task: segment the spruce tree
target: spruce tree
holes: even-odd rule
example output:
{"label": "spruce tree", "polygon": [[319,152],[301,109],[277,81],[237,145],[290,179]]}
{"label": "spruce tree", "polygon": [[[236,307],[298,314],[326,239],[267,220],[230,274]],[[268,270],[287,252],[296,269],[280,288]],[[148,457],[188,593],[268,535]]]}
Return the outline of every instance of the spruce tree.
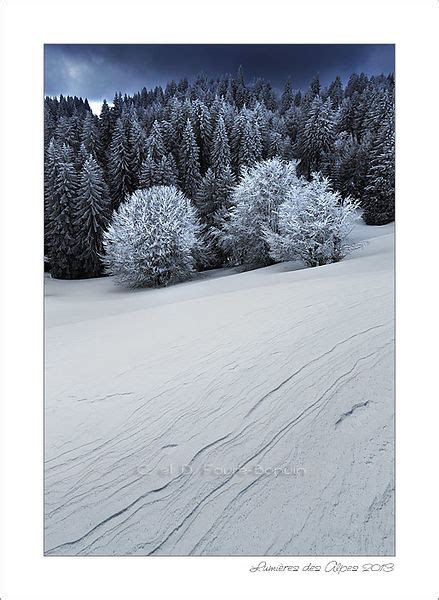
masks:
{"label": "spruce tree", "polygon": [[231,161],[231,156],[227,133],[223,117],[219,115],[214,133],[211,160],[212,168],[214,172],[221,172],[225,167],[230,167]]}
{"label": "spruce tree", "polygon": [[106,166],[108,155],[109,147],[111,142],[112,136],[112,130],[113,128],[111,112],[108,103],[104,98],[100,114],[99,123],[99,145],[100,155],[99,159],[101,164]]}
{"label": "spruce tree", "polygon": [[78,194],[75,204],[75,223],[77,230],[77,259],[80,264],[83,276],[90,277],[99,276],[102,272],[101,256],[102,252],[102,239],[103,233],[109,223],[111,211],[111,204],[107,187],[104,181],[102,170],[95,159],[90,155],[84,164],[80,174]]}
{"label": "spruce tree", "polygon": [[239,176],[243,168],[251,166],[261,159],[262,155],[261,135],[260,134],[259,124],[255,121],[253,113],[249,109],[243,108],[236,118],[232,134],[233,154],[234,167],[236,175]]}
{"label": "spruce tree", "polygon": [[230,206],[230,197],[235,184],[235,180],[232,172],[230,166],[225,166],[220,170],[215,172],[213,169],[209,168],[202,180],[196,197],[195,201],[201,220],[209,226],[215,225],[216,214],[223,209]]}
{"label": "spruce tree", "polygon": [[205,173],[210,163],[210,159],[212,143],[212,129],[210,112],[207,106],[202,102],[197,99],[194,103],[194,110],[193,123],[195,139],[199,149],[199,157],[201,173]]}
{"label": "spruce tree", "polygon": [[121,118],[117,119],[109,151],[108,170],[108,176],[110,191],[110,195],[112,203],[112,208],[116,210],[125,199],[131,190],[131,181],[130,177],[131,173],[129,159],[129,146],[123,122]]}
{"label": "spruce tree", "polygon": [[363,210],[363,218],[366,223],[370,225],[382,225],[393,221],[395,217],[395,150],[394,127],[392,119],[390,116],[384,122],[380,130],[373,139],[368,172],[367,177],[367,183],[362,201]]}
{"label": "spruce tree", "polygon": [[145,134],[143,129],[134,115],[130,120],[130,126],[128,138],[128,160],[130,175],[129,179],[131,188],[131,190],[138,188],[141,165],[146,155],[146,147]]}
{"label": "spruce tree", "polygon": [[343,100],[343,88],[340,77],[338,75],[330,85],[328,89],[328,96],[331,100],[332,108],[337,111],[340,106]]}
{"label": "spruce tree", "polygon": [[283,93],[281,99],[280,109],[280,113],[283,114],[290,110],[293,105],[294,100],[293,95],[291,80],[289,78],[285,84]]}
{"label": "spruce tree", "polygon": [[171,186],[177,186],[177,178],[175,162],[171,154],[163,156],[159,159],[155,160],[152,158],[152,154],[148,154],[147,158],[143,162],[140,170],[139,179],[139,189],[146,189],[151,187],[160,185]]}
{"label": "spruce tree", "polygon": [[163,138],[161,125],[155,120],[152,127],[151,132],[147,139],[146,148],[147,153],[151,156],[154,161],[160,160],[164,156],[166,155],[166,147]]}
{"label": "spruce tree", "polygon": [[182,139],[180,151],[180,172],[181,186],[186,195],[191,199],[195,198],[201,179],[200,173],[199,156],[199,150],[195,140],[194,134],[190,120],[188,118]]}
{"label": "spruce tree", "polygon": [[84,145],[87,154],[91,154],[98,161],[101,155],[100,141],[100,137],[98,127],[94,116],[90,111],[86,116],[83,123],[81,135],[81,145]]}
{"label": "spruce tree", "polygon": [[53,188],[47,198],[46,205],[47,211],[46,216],[49,241],[48,256],[51,274],[54,278],[73,279],[81,276],[80,266],[77,257],[75,214],[78,190],[78,177],[73,163],[66,161],[59,157],[57,161],[56,172],[53,183]]}
{"label": "spruce tree", "polygon": [[301,173],[305,175],[310,181],[312,171],[320,171],[325,154],[330,151],[334,141],[334,121],[330,105],[330,100],[324,103],[320,96],[316,96],[312,102],[305,120],[303,124],[303,128],[300,135],[299,146],[299,154],[301,161],[299,168]]}

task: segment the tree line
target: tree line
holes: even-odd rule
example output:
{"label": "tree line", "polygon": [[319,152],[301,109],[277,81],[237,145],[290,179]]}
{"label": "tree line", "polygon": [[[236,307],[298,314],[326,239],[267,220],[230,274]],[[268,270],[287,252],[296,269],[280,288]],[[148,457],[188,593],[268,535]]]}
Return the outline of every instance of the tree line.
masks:
{"label": "tree line", "polygon": [[[366,224],[378,225],[394,220],[394,75],[369,77],[364,74],[352,74],[345,87],[339,77],[324,89],[316,76],[306,91],[295,90],[289,79],[280,94],[266,80],[246,81],[241,68],[235,77],[226,76],[215,79],[200,76],[190,83],[187,79],[169,82],[166,86],[143,90],[131,96],[116,93],[111,106],[104,100],[99,117],[93,114],[87,100],[75,97],[44,98],[45,182],[45,255],[52,276],[66,278],[92,277],[102,274],[103,234],[108,228],[115,212],[137,190],[160,186],[174,186],[190,200],[195,208],[207,239],[217,231],[232,207],[233,193],[244,171],[261,162],[276,158],[286,162],[295,161],[297,174],[310,182],[319,172],[341,198],[351,197],[359,202]],[[211,254],[204,267],[218,266],[227,260],[227,255],[218,251]]]}

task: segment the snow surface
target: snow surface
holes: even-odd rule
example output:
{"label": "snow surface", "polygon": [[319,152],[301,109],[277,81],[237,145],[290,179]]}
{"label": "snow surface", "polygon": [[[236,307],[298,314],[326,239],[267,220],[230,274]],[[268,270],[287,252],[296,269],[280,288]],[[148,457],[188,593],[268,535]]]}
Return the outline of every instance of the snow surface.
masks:
{"label": "snow surface", "polygon": [[[307,270],[289,262],[249,272],[231,269],[199,274],[195,280],[163,289],[130,291],[115,286],[111,278],[77,281],[46,280],[46,393],[45,554],[148,555],[388,555],[394,553],[393,392],[393,226],[373,227],[357,226],[355,240],[368,239],[365,246],[340,263]],[[274,468],[285,468],[285,473],[269,473]]]}

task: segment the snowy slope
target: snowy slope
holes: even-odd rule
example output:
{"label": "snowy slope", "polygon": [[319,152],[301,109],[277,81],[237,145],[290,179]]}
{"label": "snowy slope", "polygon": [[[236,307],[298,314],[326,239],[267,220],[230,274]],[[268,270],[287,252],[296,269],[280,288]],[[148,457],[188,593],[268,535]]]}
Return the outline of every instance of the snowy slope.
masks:
{"label": "snowy slope", "polygon": [[110,278],[73,282],[46,280],[46,554],[289,555],[393,554],[393,226],[373,227],[359,226],[355,238],[368,240],[366,246],[341,263],[312,269],[301,269],[289,263],[245,273],[231,270],[199,275],[197,280],[164,289],[129,291],[116,287]]}

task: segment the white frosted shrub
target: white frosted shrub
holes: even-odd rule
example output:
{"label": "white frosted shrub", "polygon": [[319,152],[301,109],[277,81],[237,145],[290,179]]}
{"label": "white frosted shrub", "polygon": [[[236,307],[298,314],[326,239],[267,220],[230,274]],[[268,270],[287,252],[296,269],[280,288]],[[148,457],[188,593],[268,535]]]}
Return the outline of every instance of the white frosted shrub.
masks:
{"label": "white frosted shrub", "polygon": [[194,258],[193,253],[198,241],[199,226],[195,209],[183,193],[173,186],[158,186],[134,192],[126,202],[119,207],[108,230],[104,235],[104,247],[105,251],[104,262],[107,272],[115,277],[117,282],[130,287],[163,286],[189,278],[194,270]]}
{"label": "white frosted shrub", "polygon": [[342,199],[339,193],[331,190],[328,179],[324,178],[319,175],[314,175],[312,181],[299,188],[291,190],[286,201],[278,209],[278,232],[273,232],[270,228],[265,228],[264,235],[270,249],[270,255],[276,262],[294,260],[299,260],[311,267],[337,262],[359,246],[350,242],[349,236],[359,216],[357,203],[347,199]]}

